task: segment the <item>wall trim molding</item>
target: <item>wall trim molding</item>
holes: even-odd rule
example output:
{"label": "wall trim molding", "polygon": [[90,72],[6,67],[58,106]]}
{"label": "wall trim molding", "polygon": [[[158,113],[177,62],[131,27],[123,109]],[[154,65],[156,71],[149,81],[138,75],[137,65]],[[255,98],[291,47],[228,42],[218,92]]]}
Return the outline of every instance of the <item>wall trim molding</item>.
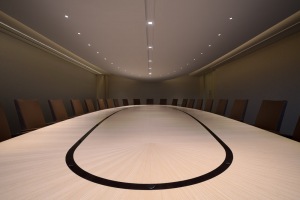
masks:
{"label": "wall trim molding", "polygon": [[299,32],[300,28],[300,11],[299,11],[282,21],[260,34],[238,47],[210,63],[191,73],[188,75],[195,76],[199,76],[209,72],[225,64],[233,61],[251,53],[261,48],[265,47],[274,43],[284,38],[297,32]]}

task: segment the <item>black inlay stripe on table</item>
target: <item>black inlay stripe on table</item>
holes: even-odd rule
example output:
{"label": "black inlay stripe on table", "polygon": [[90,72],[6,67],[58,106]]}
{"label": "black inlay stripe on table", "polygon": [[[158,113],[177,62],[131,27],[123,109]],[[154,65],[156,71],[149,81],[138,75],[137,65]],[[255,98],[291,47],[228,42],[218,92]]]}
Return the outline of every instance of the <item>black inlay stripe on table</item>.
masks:
{"label": "black inlay stripe on table", "polygon": [[169,189],[183,187],[191,185],[200,183],[213,178],[219,175],[225,171],[231,164],[233,160],[233,154],[230,148],[212,131],[205,125],[196,118],[190,114],[184,111],[177,109],[176,110],[180,111],[190,116],[204,127],[220,144],[224,148],[226,155],[224,160],[218,167],[211,171],[207,173],[194,178],[179,181],[175,182],[159,183],[151,183],[147,184],[135,183],[122,182],[111,180],[96,176],[84,170],[77,165],[74,159],[74,153],[77,148],[84,140],[89,134],[103,122],[110,117],[115,114],[123,110],[123,109],[113,113],[102,120],[91,129],[70,148],[66,155],[66,163],[70,170],[72,170],[76,174],[81,177],[92,182],[103,185],[117,188],[137,190],[156,190]]}

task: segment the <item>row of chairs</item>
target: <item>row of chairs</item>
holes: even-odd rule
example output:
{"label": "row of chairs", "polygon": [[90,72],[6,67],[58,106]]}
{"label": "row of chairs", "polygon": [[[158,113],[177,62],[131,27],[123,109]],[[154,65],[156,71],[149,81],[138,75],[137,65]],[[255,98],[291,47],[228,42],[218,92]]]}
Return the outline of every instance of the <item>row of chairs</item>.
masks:
{"label": "row of chairs", "polygon": [[[25,100],[19,99],[15,101],[16,109],[19,117],[23,133],[48,125],[45,120],[41,107],[38,100]],[[280,127],[283,117],[287,102],[285,101],[272,101],[264,100],[261,105],[260,109],[255,122],[255,126],[264,129],[275,132],[279,132]],[[69,118],[63,100],[48,100],[50,108],[54,121],[57,122],[65,120]],[[229,117],[239,121],[244,121],[248,100],[235,100]],[[0,141],[6,140],[11,137],[10,129],[7,122],[3,109],[0,106],[0,126],[1,130]],[[120,107],[118,99],[97,99],[98,107],[101,110],[109,108]],[[201,110],[202,109],[203,99],[188,99],[183,99],[181,106],[184,107],[193,108]],[[71,106],[75,116],[77,116],[85,114],[81,101],[77,99],[71,99]],[[215,113],[224,116],[228,102],[228,99],[221,99],[218,103]],[[93,112],[97,110],[92,99],[85,99],[84,102],[88,112]],[[300,116],[297,125],[292,138],[300,142]],[[207,99],[203,108],[204,111],[211,112],[213,104],[213,99]],[[133,105],[141,105],[140,99],[133,99]],[[167,105],[167,99],[160,99],[160,105]],[[127,99],[122,99],[123,105],[124,106],[130,105]],[[178,106],[178,99],[173,99],[171,105]],[[154,102],[153,99],[147,99],[146,103],[151,106]],[[196,106],[194,107],[195,102],[196,102]]]}

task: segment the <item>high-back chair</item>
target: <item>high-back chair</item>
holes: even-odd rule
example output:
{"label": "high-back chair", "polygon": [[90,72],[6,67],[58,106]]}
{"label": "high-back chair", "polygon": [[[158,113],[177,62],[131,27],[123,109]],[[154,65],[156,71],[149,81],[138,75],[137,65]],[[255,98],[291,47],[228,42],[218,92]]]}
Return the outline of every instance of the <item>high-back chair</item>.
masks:
{"label": "high-back chair", "polygon": [[292,138],[297,141],[300,142],[300,117],[299,117],[295,128],[293,134]]}
{"label": "high-back chair", "polygon": [[204,111],[211,112],[213,104],[213,99],[207,99],[205,104]]}
{"label": "high-back chair", "polygon": [[57,122],[65,120],[69,118],[64,104],[63,101],[64,100],[58,99],[54,100],[48,100],[48,101],[53,118],[55,122]]}
{"label": "high-back chair", "polygon": [[178,99],[174,99],[173,98],[172,103],[171,105],[176,106],[178,105]]}
{"label": "high-back chair", "polygon": [[2,142],[3,141],[11,138],[11,133],[10,128],[8,123],[7,118],[3,109],[1,105],[0,106],[0,142]]}
{"label": "high-back chair", "polygon": [[128,99],[122,99],[123,105],[124,106],[128,106],[129,104]]}
{"label": "high-back chair", "polygon": [[140,99],[133,99],[133,104],[136,105],[140,105],[141,104]]}
{"label": "high-back chair", "polygon": [[219,115],[220,115],[224,116],[225,114],[228,102],[228,100],[226,99],[220,99],[217,106],[216,111],[215,113]]}
{"label": "high-back chair", "polygon": [[85,101],[84,101],[87,108],[87,111],[90,112],[94,112],[95,110],[95,108],[94,103],[92,99],[85,99]]}
{"label": "high-back chair", "polygon": [[118,99],[113,99],[114,105],[115,107],[119,107],[119,103]]}
{"label": "high-back chair", "polygon": [[195,99],[189,99],[187,105],[188,108],[194,108],[194,105]]}
{"label": "high-back chair", "polygon": [[71,99],[70,102],[71,100],[71,105],[74,115],[75,116],[79,116],[85,114],[83,108],[81,101],[78,99]]}
{"label": "high-back chair", "polygon": [[277,101],[267,100],[263,100],[261,104],[260,109],[257,115],[255,123],[255,126],[269,131],[275,132],[279,132],[281,124],[284,114],[287,103],[287,101]]}
{"label": "high-back chair", "polygon": [[197,100],[196,104],[195,109],[201,110],[202,109],[203,99],[197,99]]}
{"label": "high-back chair", "polygon": [[109,108],[114,108],[115,107],[113,99],[106,99],[108,107]]}
{"label": "high-back chair", "polygon": [[160,105],[167,105],[167,99],[160,99]]}
{"label": "high-back chair", "polygon": [[21,125],[22,131],[25,132],[30,131],[46,126],[46,122],[40,105],[38,101],[39,100],[29,100],[17,99],[14,101]]}
{"label": "high-back chair", "polygon": [[236,99],[234,102],[231,112],[229,116],[231,119],[235,119],[235,120],[243,122],[244,120],[245,115],[248,103],[248,100],[244,99]]}
{"label": "high-back chair", "polygon": [[187,99],[183,99],[182,102],[181,107],[186,107],[187,106],[187,102],[188,100]]}
{"label": "high-back chair", "polygon": [[146,104],[149,105],[153,105],[154,103],[154,99],[146,99]]}
{"label": "high-back chair", "polygon": [[103,99],[97,99],[99,108],[101,110],[103,110],[107,108],[106,101]]}

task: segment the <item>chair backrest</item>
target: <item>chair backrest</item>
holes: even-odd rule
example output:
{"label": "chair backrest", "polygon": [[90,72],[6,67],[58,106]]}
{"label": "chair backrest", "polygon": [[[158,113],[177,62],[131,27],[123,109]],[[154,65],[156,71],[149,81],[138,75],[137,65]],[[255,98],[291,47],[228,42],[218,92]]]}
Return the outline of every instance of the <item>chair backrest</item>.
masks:
{"label": "chair backrest", "polygon": [[267,100],[263,100],[261,104],[261,106],[256,118],[255,125],[257,127],[267,130],[275,132],[279,132],[281,124],[284,114],[287,103],[287,101],[277,101]]}
{"label": "chair backrest", "polygon": [[188,108],[194,108],[194,105],[195,99],[189,99],[187,105]]}
{"label": "chair backrest", "polygon": [[248,100],[242,99],[236,99],[234,102],[231,112],[229,116],[230,118],[243,122],[244,120],[245,115],[248,103]]}
{"label": "chair backrest", "polygon": [[128,106],[129,104],[128,99],[122,99],[123,103],[123,106]]}
{"label": "chair backrest", "polygon": [[293,139],[299,142],[300,142],[300,117],[299,117],[295,128],[293,134]]}
{"label": "chair backrest", "polygon": [[113,99],[106,99],[108,107],[109,108],[114,108],[115,107]]}
{"label": "chair backrest", "polygon": [[172,105],[175,106],[179,105],[178,104],[178,99],[173,99],[172,101]]}
{"label": "chair backrest", "polygon": [[68,119],[68,115],[64,104],[63,101],[64,100],[58,99],[56,100],[48,100],[48,101],[50,108],[54,121],[59,122],[57,121],[62,121]]}
{"label": "chair backrest", "polygon": [[153,105],[154,104],[154,100],[152,99],[146,99],[146,104],[149,105]]}
{"label": "chair backrest", "polygon": [[101,110],[108,108],[107,107],[106,103],[104,99],[97,99],[100,111]]}
{"label": "chair backrest", "polygon": [[84,112],[81,101],[78,99],[71,99],[70,102],[71,100],[71,104],[73,112],[75,116],[79,116],[84,114]]}
{"label": "chair backrest", "polygon": [[167,99],[160,99],[160,105],[167,105]]}
{"label": "chair backrest", "polygon": [[0,104],[0,142],[11,138],[11,133],[10,128],[8,123],[7,118],[3,109]]}
{"label": "chair backrest", "polygon": [[204,111],[211,112],[213,104],[213,99],[207,99],[205,104]]}
{"label": "chair backrest", "polygon": [[87,111],[90,112],[94,112],[95,110],[95,108],[94,103],[92,99],[85,99],[85,101],[84,101],[87,108]]}
{"label": "chair backrest", "polygon": [[15,102],[16,109],[20,120],[21,126],[24,131],[30,131],[28,130],[40,128],[46,126],[46,124],[44,116],[40,105],[38,101],[39,100],[29,100],[17,99],[13,102]]}
{"label": "chair backrest", "polygon": [[133,104],[136,105],[140,105],[141,103],[140,104],[140,99],[133,99]]}
{"label": "chair backrest", "polygon": [[187,106],[187,102],[188,100],[187,99],[183,99],[182,102],[181,107],[186,107]]}
{"label": "chair backrest", "polygon": [[197,103],[196,104],[195,109],[201,110],[202,109],[203,99],[197,99]]}
{"label": "chair backrest", "polygon": [[228,100],[226,99],[220,99],[217,106],[216,111],[215,113],[219,115],[225,116],[223,115],[225,115],[226,107],[227,109]]}
{"label": "chair backrest", "polygon": [[119,107],[119,103],[118,99],[113,99],[114,105],[115,107]]}

